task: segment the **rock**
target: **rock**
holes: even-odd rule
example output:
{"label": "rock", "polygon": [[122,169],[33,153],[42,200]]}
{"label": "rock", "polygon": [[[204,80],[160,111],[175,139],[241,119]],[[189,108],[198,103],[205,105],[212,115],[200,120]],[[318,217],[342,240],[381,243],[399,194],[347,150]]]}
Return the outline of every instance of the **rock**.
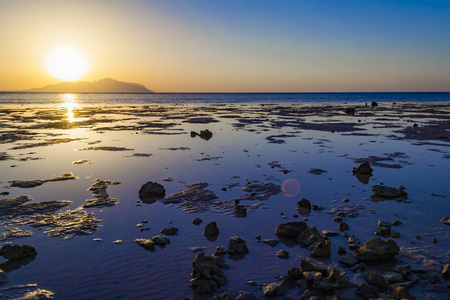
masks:
{"label": "rock", "polygon": [[29,257],[33,257],[37,255],[37,252],[35,248],[31,246],[25,245],[21,246],[17,245],[11,245],[7,244],[0,249],[0,256],[2,256],[6,259],[11,260],[9,261],[14,261]]}
{"label": "rock", "polygon": [[338,255],[343,255],[347,253],[347,250],[343,247],[339,247],[338,250]]}
{"label": "rock", "polygon": [[262,240],[262,242],[272,247],[276,246],[279,242],[278,240],[272,239],[264,239],[266,240]]}
{"label": "rock", "polygon": [[115,244],[122,244],[123,240],[116,240],[112,242]]}
{"label": "rock", "polygon": [[190,282],[190,286],[194,289],[196,293],[212,293],[216,291],[218,287],[227,283],[227,280],[223,272],[217,264],[214,258],[207,256],[202,252],[197,254],[192,264],[193,266],[193,271],[191,274],[193,278]]}
{"label": "rock", "polygon": [[443,268],[441,273],[443,278],[448,280],[449,278],[450,280],[450,264],[445,264]]}
{"label": "rock", "polygon": [[345,114],[350,115],[355,115],[356,111],[356,109],[354,108],[345,108],[344,110]]}
{"label": "rock", "polygon": [[8,279],[6,272],[4,272],[1,268],[0,271],[0,285],[1,285],[5,284],[9,282]]}
{"label": "rock", "polygon": [[348,231],[349,229],[349,225],[346,223],[345,222],[341,222],[340,224],[339,222],[339,229],[342,233],[344,231]]}
{"label": "rock", "polygon": [[307,258],[302,258],[300,265],[303,271],[310,272],[319,272],[324,274],[325,275],[327,271],[328,267],[328,265],[321,261],[315,258],[309,257]]}
{"label": "rock", "polygon": [[135,242],[140,246],[152,252],[155,251],[155,243],[154,241],[150,239],[146,239],[142,238],[143,239],[136,239]]}
{"label": "rock", "polygon": [[280,258],[285,259],[283,258],[288,258],[289,256],[289,251],[287,251],[283,249],[281,249],[281,250],[277,252],[277,256]]}
{"label": "rock", "polygon": [[405,197],[408,195],[404,190],[406,189],[402,186],[401,185],[398,189],[382,185],[374,185],[376,186],[372,186],[372,193],[373,191],[375,197],[390,198]]}
{"label": "rock", "polygon": [[328,240],[324,240],[316,242],[308,247],[308,249],[311,254],[311,255],[319,257],[329,257],[331,254],[331,242]]}
{"label": "rock", "polygon": [[224,257],[227,253],[227,251],[226,248],[224,246],[217,246],[214,253],[213,252],[212,256]]}
{"label": "rock", "polygon": [[149,181],[143,185],[139,191],[139,198],[144,201],[143,199],[160,198],[164,197],[165,195],[165,191],[164,187],[160,184],[155,182]]}
{"label": "rock", "polygon": [[261,235],[257,234],[256,236],[255,234],[255,239],[259,240],[257,241],[261,240]]}
{"label": "rock", "polygon": [[216,281],[212,279],[202,278],[192,278],[189,283],[191,287],[195,290],[195,293],[200,294],[211,294],[215,292],[218,288],[219,286]]}
{"label": "rock", "polygon": [[283,223],[279,224],[276,228],[276,233],[277,235],[282,237],[295,239],[298,235],[304,231],[307,227],[306,223],[302,221],[299,221],[295,222],[291,222]]}
{"label": "rock", "polygon": [[168,235],[176,235],[178,233],[179,229],[175,227],[166,227],[168,228],[164,228],[159,231],[163,234]]}
{"label": "rock", "polygon": [[347,288],[349,285],[349,281],[345,276],[345,272],[339,268],[332,265],[330,265],[327,270],[327,276],[326,278],[322,278],[318,277],[314,280],[314,285],[312,286],[316,289],[329,291],[338,289]]}
{"label": "rock", "polygon": [[378,105],[378,103],[374,101],[371,103],[372,108],[373,107],[379,106]]}
{"label": "rock", "polygon": [[409,294],[409,289],[408,289],[403,286],[397,286],[392,289],[392,291],[395,298],[396,299],[402,299],[411,300],[416,299],[415,297]]}
{"label": "rock", "polygon": [[348,253],[348,254],[341,255],[339,258],[339,262],[342,264],[346,266],[352,267],[358,263],[358,262],[355,257],[351,254]]}
{"label": "rock", "polygon": [[246,292],[241,290],[240,292],[239,290],[239,295],[237,296],[235,300],[256,300],[258,299],[256,295],[252,292]]}
{"label": "rock", "polygon": [[350,250],[355,250],[359,248],[358,244],[356,243],[358,243],[356,237],[353,235],[349,237],[348,242],[348,246]]}
{"label": "rock", "polygon": [[398,226],[404,224],[399,220],[395,220],[392,222],[392,226]]}
{"label": "rock", "polygon": [[383,292],[387,291],[388,287],[388,284],[383,276],[376,272],[369,271],[367,274],[367,282],[371,285],[378,287],[381,292]]}
{"label": "rock", "polygon": [[168,244],[170,244],[170,239],[167,238],[167,237],[159,235],[152,237],[152,240],[155,244],[160,246],[164,246]]}
{"label": "rock", "polygon": [[236,216],[241,217],[246,217],[247,215],[247,208],[241,205],[237,205],[234,207],[234,211],[233,211]]}
{"label": "rock", "polygon": [[211,222],[207,224],[204,230],[203,235],[208,236],[210,236],[215,237],[219,235],[219,230],[216,222]]}
{"label": "rock", "polygon": [[262,290],[265,297],[275,297],[283,295],[288,289],[292,288],[293,285],[295,281],[293,277],[287,276],[282,276],[271,283],[264,286]]}
{"label": "rock", "polygon": [[301,200],[297,202],[297,209],[304,209],[311,210],[312,206],[310,201],[304,198],[302,199]]}
{"label": "rock", "polygon": [[203,221],[203,220],[199,218],[196,218],[192,220],[192,224],[197,225],[197,226],[201,224]]}
{"label": "rock", "polygon": [[189,249],[192,253],[196,253],[204,250],[205,249],[207,248],[203,247],[190,247]]}
{"label": "rock", "polygon": [[401,237],[400,233],[398,232],[393,232],[389,235],[393,238],[397,238],[396,239]]}
{"label": "rock", "polygon": [[448,217],[446,217],[442,219],[441,218],[440,222],[446,225],[450,225],[450,218]]}
{"label": "rock", "polygon": [[383,237],[388,236],[391,234],[391,227],[392,225],[390,223],[381,221],[382,220],[378,220],[378,229],[376,233],[376,235],[383,236]]}
{"label": "rock", "polygon": [[322,235],[326,236],[327,237],[332,237],[340,235],[339,233],[335,231],[323,230],[322,231]]}
{"label": "rock", "polygon": [[206,130],[200,131],[200,133],[193,131],[190,132],[190,136],[193,138],[197,136],[197,135],[202,139],[207,141],[212,138],[213,134],[212,132],[207,129]]}
{"label": "rock", "polygon": [[396,283],[403,282],[404,280],[403,275],[400,274],[395,272],[388,272],[384,274],[384,278],[389,282],[392,283]]}
{"label": "rock", "polygon": [[298,235],[296,239],[297,243],[301,245],[303,247],[307,247],[318,241],[323,240],[323,238],[315,226],[310,226],[312,227],[307,227],[303,232]]}
{"label": "rock", "polygon": [[403,265],[398,265],[394,268],[394,272],[401,274],[402,276],[406,278],[412,272],[411,267],[409,264],[401,264]]}
{"label": "rock", "polygon": [[357,289],[357,294],[363,299],[377,299],[378,289],[378,288],[372,285],[370,285],[366,283],[363,283],[359,285]]}
{"label": "rock", "polygon": [[228,252],[229,255],[244,255],[248,253],[249,253],[245,240],[241,239],[240,237],[234,236],[229,239]]}
{"label": "rock", "polygon": [[323,173],[326,173],[327,171],[320,169],[316,168],[312,168],[307,171],[307,172],[314,175],[319,175]]}
{"label": "rock", "polygon": [[399,247],[396,242],[390,239],[385,241],[379,238],[374,238],[366,241],[363,246],[356,250],[355,254],[355,258],[359,261],[388,260],[394,258],[400,251]]}
{"label": "rock", "polygon": [[228,288],[225,291],[219,292],[214,295],[214,299],[217,300],[235,300],[235,295],[232,289]]}
{"label": "rock", "polygon": [[353,174],[372,174],[373,170],[370,165],[369,162],[366,161],[366,162],[360,164],[358,167],[354,168],[353,169]]}

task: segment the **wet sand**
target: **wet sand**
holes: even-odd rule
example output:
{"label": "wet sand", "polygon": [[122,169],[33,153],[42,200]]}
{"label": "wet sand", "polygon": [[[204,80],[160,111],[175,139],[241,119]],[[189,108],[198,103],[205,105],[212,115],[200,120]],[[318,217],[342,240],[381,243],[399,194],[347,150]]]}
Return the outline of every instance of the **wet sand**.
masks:
{"label": "wet sand", "polygon": [[[15,261],[0,257],[0,295],[6,298],[36,292],[57,299],[127,298],[178,299],[207,299],[213,296],[195,293],[190,284],[193,261],[200,250],[207,256],[211,256],[219,245],[228,249],[230,237],[238,236],[246,242],[249,252],[241,256],[224,254],[223,261],[229,267],[221,269],[227,283],[219,280],[219,289],[238,294],[252,293],[254,299],[291,297],[305,299],[313,295],[321,298],[355,299],[400,297],[403,292],[421,299],[444,299],[448,294],[448,279],[440,273],[450,261],[449,222],[443,218],[450,217],[448,180],[450,135],[450,108],[448,103],[383,103],[373,106],[363,104],[309,105],[287,105],[271,104],[108,106],[4,106],[0,108],[0,226],[0,245],[31,245],[38,253]],[[288,269],[299,268],[313,251],[296,239],[276,235],[275,229],[281,223],[302,221],[310,228],[314,226],[320,234],[319,240],[331,246],[331,254],[314,258],[330,266],[339,267],[341,287],[323,288],[329,274],[323,269],[319,279],[302,268],[291,272],[282,288],[274,288],[272,296],[268,287],[275,279],[288,274]],[[395,241],[400,252],[387,260],[364,262],[356,249],[372,238]],[[150,181],[163,185],[165,196],[147,198],[138,196],[142,185]],[[387,289],[373,284],[373,271],[387,280]],[[202,234],[209,222],[216,222],[219,235]],[[366,161],[372,169],[371,173],[352,171]],[[298,208],[301,198],[311,201],[311,209]],[[198,226],[191,223],[196,217],[203,220]],[[353,235],[356,241],[353,246],[348,241]],[[158,237],[165,235],[171,243]]]}

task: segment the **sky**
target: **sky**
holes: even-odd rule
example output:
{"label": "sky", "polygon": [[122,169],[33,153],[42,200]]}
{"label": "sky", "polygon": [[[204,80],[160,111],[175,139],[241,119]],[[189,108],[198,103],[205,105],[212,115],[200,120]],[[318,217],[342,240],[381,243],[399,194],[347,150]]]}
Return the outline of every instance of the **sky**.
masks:
{"label": "sky", "polygon": [[156,92],[383,92],[450,91],[450,1],[378,0],[364,1],[338,0],[287,0],[283,1],[249,0],[161,0],[157,1],[143,0],[124,1],[108,0],[0,0],[0,90],[19,90],[39,87],[60,82],[46,71],[45,62],[50,52],[60,45],[69,45],[79,50],[88,60],[89,72],[79,80],[93,81],[108,77],[116,80],[139,83]]}

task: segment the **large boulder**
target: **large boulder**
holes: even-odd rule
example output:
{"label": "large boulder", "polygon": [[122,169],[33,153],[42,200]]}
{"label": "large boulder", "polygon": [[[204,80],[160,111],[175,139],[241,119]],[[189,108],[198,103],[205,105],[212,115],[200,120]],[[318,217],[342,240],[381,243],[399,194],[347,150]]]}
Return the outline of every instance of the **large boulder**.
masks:
{"label": "large boulder", "polygon": [[21,246],[17,245],[4,245],[0,250],[0,256],[2,256],[6,259],[10,260],[11,261],[19,260],[24,258],[36,256],[37,252],[35,248],[31,246],[25,245]]}
{"label": "large boulder", "polygon": [[311,210],[311,208],[312,206],[310,201],[304,198],[302,199],[301,200],[297,202],[297,209],[302,209]]}
{"label": "large boulder", "polygon": [[307,227],[304,231],[297,236],[296,240],[298,244],[303,247],[307,247],[316,242],[317,242],[324,239],[315,226],[310,226],[312,227]]}
{"label": "large boulder", "polygon": [[279,224],[276,228],[276,233],[277,235],[282,237],[294,239],[307,228],[307,226],[305,222],[301,221],[296,221],[298,222],[288,222]]}
{"label": "large boulder", "polygon": [[312,255],[318,257],[329,257],[331,254],[331,241],[329,240],[324,240],[316,242],[308,247],[308,249],[311,254]]}
{"label": "large boulder", "polygon": [[215,222],[211,222],[207,224],[204,230],[203,235],[211,237],[217,237],[219,233],[219,228],[218,230],[217,223]]}
{"label": "large boulder", "polygon": [[373,169],[371,167],[368,161],[365,162],[360,164],[358,167],[354,168],[353,169],[353,174],[372,174]]}
{"label": "large boulder", "polygon": [[161,184],[154,182],[150,181],[142,185],[142,186],[139,191],[139,197],[141,200],[145,200],[155,198],[161,198],[165,196],[165,189]]}
{"label": "large boulder", "polygon": [[355,258],[359,261],[367,261],[384,260],[388,260],[393,258],[399,253],[400,249],[396,242],[390,239],[384,242],[381,238],[374,238],[366,241],[363,246],[356,250],[355,254]]}
{"label": "large boulder", "polygon": [[140,246],[147,250],[151,251],[151,252],[155,251],[155,242],[150,239],[146,239],[142,238],[140,239],[136,239],[135,242]]}
{"label": "large boulder", "polygon": [[313,285],[315,289],[330,291],[338,289],[347,288],[349,285],[349,280],[345,276],[345,272],[339,268],[332,265],[330,265],[327,270],[327,278],[317,277],[316,278]]}
{"label": "large boulder", "polygon": [[244,255],[248,253],[249,253],[249,251],[246,244],[246,241],[239,237],[235,236],[229,239],[228,252],[229,255]]}
{"label": "large boulder", "polygon": [[220,267],[216,263],[216,261],[213,257],[207,256],[202,252],[199,252],[192,263],[193,267],[192,278],[190,282],[190,286],[194,289],[196,293],[212,293],[216,291],[218,287],[227,283],[227,280],[223,272]]}

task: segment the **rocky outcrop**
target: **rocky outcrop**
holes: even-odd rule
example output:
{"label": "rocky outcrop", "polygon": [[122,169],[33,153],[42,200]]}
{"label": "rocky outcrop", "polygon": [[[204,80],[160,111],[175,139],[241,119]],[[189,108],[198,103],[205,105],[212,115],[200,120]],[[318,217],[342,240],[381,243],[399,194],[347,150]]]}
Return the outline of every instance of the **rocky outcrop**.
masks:
{"label": "rocky outcrop", "polygon": [[353,173],[354,175],[359,174],[372,174],[373,170],[370,165],[369,162],[365,161],[367,162],[361,163],[358,167],[354,167],[353,169]]}
{"label": "rocky outcrop", "polygon": [[304,231],[297,236],[296,240],[298,244],[303,247],[307,247],[318,241],[323,240],[323,238],[315,226],[310,226],[312,227],[307,227]]}
{"label": "rocky outcrop", "polygon": [[315,258],[309,257],[307,258],[302,258],[301,263],[301,267],[303,271],[310,272],[318,272],[323,273],[325,276],[328,268],[328,265],[321,261]]}
{"label": "rocky outcrop", "polygon": [[307,226],[305,222],[301,221],[296,221],[298,222],[291,222],[283,223],[279,224],[276,228],[276,233],[277,235],[282,237],[294,239],[307,228]]}
{"label": "rocky outcrop", "polygon": [[157,198],[161,198],[165,196],[165,189],[161,184],[154,182],[150,181],[142,185],[142,186],[139,191],[139,197],[142,201],[143,198],[144,200],[148,199]]}
{"label": "rocky outcrop", "polygon": [[405,191],[405,189],[403,186],[399,186],[399,188],[394,188],[386,186],[380,185],[374,185],[376,186],[372,186],[372,191],[374,194],[372,197],[392,198],[405,197],[408,195]]}
{"label": "rocky outcrop", "polygon": [[308,247],[308,249],[311,254],[312,255],[318,257],[329,257],[331,254],[331,241],[327,240],[324,240],[316,242]]}
{"label": "rocky outcrop", "polygon": [[247,248],[246,241],[239,237],[235,236],[229,239],[228,252],[229,255],[244,255],[248,253],[249,253],[248,246]]}
{"label": "rocky outcrop", "polygon": [[400,249],[396,242],[392,240],[383,241],[382,239],[378,238],[374,238],[366,241],[363,246],[356,250],[355,254],[355,258],[359,261],[368,261],[385,260],[389,260],[395,257],[399,253]]}
{"label": "rocky outcrop", "polygon": [[155,251],[155,242],[150,239],[146,239],[142,238],[143,239],[136,239],[135,242],[140,246],[147,250],[151,251],[151,252]]}
{"label": "rocky outcrop", "polygon": [[0,256],[1,256],[11,261],[14,261],[29,257],[33,257],[37,255],[37,252],[35,248],[31,246],[25,245],[21,246],[17,245],[8,245],[10,244],[3,246],[0,250]]}
{"label": "rocky outcrop", "polygon": [[195,258],[192,264],[193,268],[191,275],[193,277],[190,281],[190,286],[194,289],[196,293],[203,294],[211,294],[217,291],[218,287],[227,283],[227,279],[224,274],[220,267],[216,264],[216,260],[212,257],[206,256],[203,252],[199,252]]}
{"label": "rocky outcrop", "polygon": [[168,228],[164,228],[159,231],[163,234],[168,235],[176,235],[178,233],[179,229],[175,227],[166,227]]}
{"label": "rocky outcrop", "polygon": [[212,132],[207,129],[204,130],[199,133],[192,131],[190,132],[190,136],[194,138],[194,137],[198,136],[202,139],[207,141],[212,138],[213,134]]}
{"label": "rocky outcrop", "polygon": [[349,285],[349,280],[345,276],[345,272],[339,268],[332,265],[330,265],[327,270],[327,277],[323,278],[319,276],[315,279],[313,287],[320,290],[332,291],[338,289],[347,288]]}

